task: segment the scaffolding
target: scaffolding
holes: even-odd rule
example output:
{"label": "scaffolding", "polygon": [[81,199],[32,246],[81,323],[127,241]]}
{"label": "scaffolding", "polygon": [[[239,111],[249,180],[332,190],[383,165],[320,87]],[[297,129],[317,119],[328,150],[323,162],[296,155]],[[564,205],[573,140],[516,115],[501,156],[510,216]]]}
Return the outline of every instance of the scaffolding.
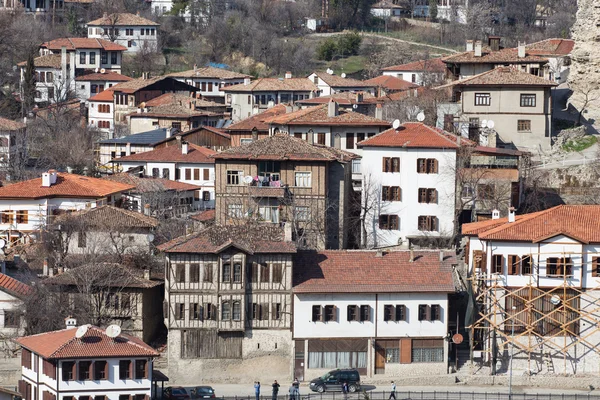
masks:
{"label": "scaffolding", "polygon": [[[600,285],[593,288],[583,288],[585,263],[581,262],[581,273],[578,287],[572,283],[573,263],[567,264],[564,260],[571,260],[570,255],[563,252],[562,263],[556,264],[558,274],[549,276],[553,278],[562,277],[562,282],[551,287],[539,287],[539,265],[532,265],[532,271],[537,270],[537,275],[530,275],[528,284],[518,287],[508,287],[503,281],[504,275],[500,273],[473,273],[469,279],[475,305],[473,323],[469,326],[470,336],[471,363],[473,363],[473,352],[476,348],[482,352],[483,359],[491,362],[493,374],[495,370],[495,361],[500,347],[513,346],[526,354],[527,358],[528,371],[532,371],[532,357],[537,359],[545,364],[548,372],[554,373],[552,353],[562,355],[564,366],[563,371],[567,371],[568,359],[573,357],[573,347],[580,345],[586,349],[582,354],[593,352],[600,355],[600,340],[591,338],[600,331]],[[599,268],[600,257],[594,257],[593,268]],[[512,262],[520,263],[518,258]],[[511,268],[510,261],[506,267]]]}

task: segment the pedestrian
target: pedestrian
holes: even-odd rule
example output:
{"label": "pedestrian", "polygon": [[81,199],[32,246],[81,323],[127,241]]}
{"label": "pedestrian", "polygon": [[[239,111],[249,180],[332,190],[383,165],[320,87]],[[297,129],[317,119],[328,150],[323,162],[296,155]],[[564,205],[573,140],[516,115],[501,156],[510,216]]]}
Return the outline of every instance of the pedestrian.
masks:
{"label": "pedestrian", "polygon": [[295,376],[294,379],[292,386],[294,390],[293,389],[294,400],[300,400],[299,383],[298,379]]}
{"label": "pedestrian", "polygon": [[276,379],[272,385],[272,400],[276,400],[277,399],[278,393],[280,386],[277,381]]}
{"label": "pedestrian", "polygon": [[348,389],[348,384],[349,383],[345,382],[342,385],[342,390],[344,399],[347,399],[348,397],[349,387]]}
{"label": "pedestrian", "polygon": [[295,398],[295,388],[292,383],[292,385],[289,388],[289,394],[290,400],[294,400]]}
{"label": "pedestrian", "polygon": [[391,380],[391,392],[388,400],[392,399],[396,400],[396,385],[393,380],[392,382]]}
{"label": "pedestrian", "polygon": [[257,381],[254,383],[255,393],[256,400],[259,400],[260,396],[260,383],[261,382]]}

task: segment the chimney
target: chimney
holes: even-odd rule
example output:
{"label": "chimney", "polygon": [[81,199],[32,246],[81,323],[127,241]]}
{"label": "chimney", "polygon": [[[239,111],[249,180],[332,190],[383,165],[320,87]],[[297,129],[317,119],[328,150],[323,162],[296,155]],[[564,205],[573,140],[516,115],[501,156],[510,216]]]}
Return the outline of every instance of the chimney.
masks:
{"label": "chimney", "polygon": [[189,147],[188,142],[181,141],[181,147],[182,153],[183,155],[187,155],[189,150]]}
{"label": "chimney", "polygon": [[384,251],[382,250],[377,250],[375,256],[380,258],[384,256]]}
{"label": "chimney", "polygon": [[48,264],[48,259],[46,258],[44,258],[43,263],[43,276],[47,276],[49,275]]}
{"label": "chimney", "polygon": [[197,72],[197,64],[194,64],[193,69],[196,74]]}
{"label": "chimney", "polygon": [[285,79],[292,79],[292,73],[291,71],[287,71],[285,74]]}
{"label": "chimney", "polygon": [[482,43],[480,40],[476,40],[474,46],[474,56],[477,57],[481,57],[482,55]]}
{"label": "chimney", "polygon": [[76,68],[75,55],[75,51],[71,51],[73,52],[69,52],[69,66],[68,64],[70,82],[69,84],[74,86],[75,84],[75,72]]}
{"label": "chimney", "polygon": [[499,210],[495,209],[493,210],[492,211],[492,220],[496,220],[500,218],[500,214]]}
{"label": "chimney", "polygon": [[103,18],[107,18],[108,16],[107,12],[104,12],[103,14]]}
{"label": "chimney", "polygon": [[251,83],[251,79],[249,78],[244,78],[244,85],[249,85]]}
{"label": "chimney", "polygon": [[409,251],[409,261],[410,263],[414,262],[414,250],[411,248]]}
{"label": "chimney", "polygon": [[149,216],[150,216],[151,212],[150,206],[149,204],[145,204],[144,207],[144,215]]}
{"label": "chimney", "polygon": [[356,102],[359,103],[363,102],[363,97],[364,97],[362,92],[358,92],[357,94],[356,92]]}
{"label": "chimney", "polygon": [[526,57],[525,42],[520,42],[519,40],[518,47],[518,58],[524,58]]}
{"label": "chimney", "polygon": [[140,12],[138,10],[136,13],[137,16],[140,16]]}
{"label": "chimney", "polygon": [[515,222],[515,208],[513,207],[509,207],[508,214],[508,222],[511,223]]}
{"label": "chimney", "polygon": [[338,105],[333,99],[329,101],[328,106],[328,117],[332,118],[338,115]]}
{"label": "chimney", "polygon": [[146,280],[150,280],[151,278],[151,274],[149,269],[144,269],[143,274],[144,272],[144,279]]}
{"label": "chimney", "polygon": [[474,47],[473,40],[467,40],[466,43],[466,51],[469,52],[474,50]]}
{"label": "chimney", "polygon": [[382,120],[383,118],[383,108],[381,104],[377,104],[376,106],[375,113],[375,118],[378,119]]}
{"label": "chimney", "polygon": [[62,46],[61,49],[61,65],[62,79],[66,79],[67,75],[67,53],[66,46]]}
{"label": "chimney", "polygon": [[68,316],[65,320],[66,329],[73,329],[77,328],[77,320],[71,316]]}
{"label": "chimney", "polygon": [[43,174],[42,172],[42,187],[50,187],[51,185],[50,175],[48,172],[44,172]]}
{"label": "chimney", "polygon": [[50,183],[51,185],[56,184],[57,180],[57,171],[53,169],[52,169],[48,171],[50,178]]}
{"label": "chimney", "polygon": [[494,36],[490,36],[488,39],[488,44],[491,50],[494,51],[499,51],[500,49],[500,37]]}
{"label": "chimney", "polygon": [[175,136],[176,142],[178,147],[181,148],[182,143],[182,139],[181,135],[177,135]]}
{"label": "chimney", "polygon": [[126,156],[130,156],[131,154],[131,145],[130,143],[126,143]]}
{"label": "chimney", "polygon": [[442,262],[444,261],[444,253],[445,252],[441,251],[439,253],[439,261]]}
{"label": "chimney", "polygon": [[287,242],[291,242],[292,240],[292,227],[291,223],[284,223],[284,241]]}

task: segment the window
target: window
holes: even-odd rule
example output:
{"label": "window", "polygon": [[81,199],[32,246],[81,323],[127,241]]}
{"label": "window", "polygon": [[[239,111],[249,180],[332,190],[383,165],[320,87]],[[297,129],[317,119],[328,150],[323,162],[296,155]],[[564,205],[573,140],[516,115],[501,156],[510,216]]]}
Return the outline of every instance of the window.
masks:
{"label": "window", "polygon": [[48,99],[54,99],[55,95],[55,92],[54,87],[48,87]]}
{"label": "window", "polygon": [[213,90],[213,82],[208,82],[208,86],[207,90],[208,92],[212,92]]}
{"label": "window", "polygon": [[312,308],[312,321],[314,322],[323,320],[322,319],[322,309],[320,305],[313,305]]}
{"label": "window", "polygon": [[111,52],[111,64],[117,64],[117,52]]}
{"label": "window", "polygon": [[203,282],[212,282],[213,278],[212,274],[213,268],[213,264],[211,263],[206,263],[205,265],[204,263],[203,276]]}
{"label": "window", "polygon": [[495,194],[495,189],[494,185],[490,184],[478,184],[477,186],[477,190],[478,198],[481,200],[491,200],[494,198]]}
{"label": "window", "polygon": [[386,230],[399,230],[399,216],[397,215],[380,215],[379,218],[379,229]]}
{"label": "window", "polygon": [[185,318],[185,304],[183,303],[176,303],[175,306],[175,320],[184,320]]}
{"label": "window", "polygon": [[331,321],[336,322],[337,320],[337,307],[333,305],[326,305],[324,308],[324,321],[328,322]]}
{"label": "window", "polygon": [[532,269],[533,265],[532,256],[530,255],[524,255],[521,260],[521,274],[524,275],[531,275],[532,273]]}
{"label": "window", "polygon": [[418,219],[418,229],[421,231],[437,231],[438,229],[438,218],[434,216],[419,216]]}
{"label": "window", "polygon": [[348,305],[347,308],[347,321],[358,321],[359,317],[359,310],[358,306],[354,305]]}
{"label": "window", "polygon": [[384,316],[384,321],[394,321],[395,319],[394,305],[384,305],[384,313],[383,318]]}
{"label": "window", "polygon": [[433,188],[419,188],[418,191],[418,202],[421,203],[437,203],[437,190]]}
{"label": "window", "polygon": [[416,74],[411,74],[411,81],[412,83],[416,83]]}
{"label": "window", "polygon": [[145,31],[144,31],[143,27],[141,30],[140,28],[140,36],[143,36]]}
{"label": "window", "polygon": [[437,304],[433,304],[435,305],[431,305],[430,310],[431,313],[430,318],[431,321],[441,321],[441,306]]}
{"label": "window", "polygon": [[520,258],[516,255],[508,255],[508,260],[507,271],[508,275],[519,275]]}
{"label": "window", "polygon": [[242,281],[242,265],[239,263],[235,263],[233,267],[233,282],[236,283],[241,283]]}
{"label": "window", "polygon": [[49,72],[46,73],[46,82],[51,83],[53,82],[53,73],[49,71]]}
{"label": "window", "polygon": [[491,97],[490,93],[475,93],[475,106],[490,106],[491,104]]}
{"label": "window", "polygon": [[231,282],[231,263],[228,261],[224,261],[222,267],[222,282],[229,283]]}
{"label": "window", "polygon": [[304,222],[309,221],[310,215],[310,208],[307,206],[295,206],[294,209],[294,217],[297,222]]}
{"label": "window", "polygon": [[326,134],[324,133],[317,133],[317,144],[321,145],[325,145],[326,143]]}
{"label": "window", "polygon": [[280,320],[282,315],[281,303],[274,303],[273,306],[272,319],[275,320]]}
{"label": "window", "polygon": [[279,207],[277,206],[260,206],[258,209],[260,220],[265,221],[263,222],[279,223]]}
{"label": "window", "polygon": [[77,244],[78,248],[86,248],[86,237],[87,235],[85,231],[80,231],[79,233],[78,231],[77,240],[78,238]]}
{"label": "window", "polygon": [[400,172],[400,159],[397,157],[383,157],[382,162],[382,172]]}
{"label": "window", "polygon": [[135,360],[135,379],[145,379],[148,377],[147,370],[147,361],[145,360]]}
{"label": "window", "polygon": [[128,293],[121,293],[121,308],[124,310],[129,311],[131,307],[131,302],[130,297]]}
{"label": "window", "polygon": [[7,328],[18,328],[20,325],[20,316],[18,312],[5,310],[4,313],[4,327]]}
{"label": "window", "polygon": [[517,123],[517,130],[520,132],[530,132],[531,130],[531,120],[518,120]]}
{"label": "window", "polygon": [[395,321],[406,321],[406,306],[404,305],[396,305],[395,310]]}
{"label": "window", "polygon": [[1,222],[5,224],[10,224],[12,219],[12,213],[9,211],[2,211],[1,214]]}
{"label": "window", "polygon": [[281,264],[272,264],[271,269],[272,267],[272,283],[282,283],[283,279],[283,265]]}
{"label": "window", "polygon": [[78,366],[78,380],[81,381],[85,380],[89,380],[90,378],[91,361],[79,361]]}
{"label": "window", "polygon": [[185,265],[183,264],[176,264],[175,267],[175,279],[176,283],[184,283],[185,281]]}
{"label": "window", "polygon": [[503,274],[503,266],[504,262],[503,255],[492,255],[492,273],[494,273]]}
{"label": "window", "polygon": [[132,47],[132,40],[128,40],[127,43],[127,47],[130,48]]}
{"label": "window", "polygon": [[396,186],[383,186],[382,189],[382,198],[380,198],[384,201],[401,201],[401,191],[400,187]]}
{"label": "window", "polygon": [[210,303],[206,303],[203,305],[204,319],[208,320],[212,320],[216,319],[217,312],[216,311],[216,306]]}
{"label": "window", "polygon": [[243,171],[235,170],[227,170],[227,185],[240,185],[241,180],[240,177],[243,173]]}
{"label": "window", "polygon": [[566,276],[568,277],[572,276],[573,262],[571,258],[561,258],[551,257],[546,259],[546,276],[551,277],[562,277]]}
{"label": "window", "polygon": [[430,309],[429,305],[420,304],[418,310],[418,320],[421,321],[428,321],[430,318]]}
{"label": "window", "polygon": [[226,321],[231,319],[231,307],[229,302],[224,302],[222,303],[221,314],[221,320],[222,320]]}
{"label": "window", "polygon": [[96,62],[96,53],[94,52],[90,52],[89,56],[90,60],[89,64],[95,64]]}
{"label": "window", "polygon": [[412,348],[411,361],[414,363],[426,363],[443,362],[444,354],[444,344],[443,339],[412,339]]}
{"label": "window", "polygon": [[162,173],[162,177],[165,179],[169,179],[170,171],[168,168],[163,168]]}
{"label": "window", "polygon": [[108,379],[108,365],[106,361],[95,361],[94,364],[94,380],[104,380]]}
{"label": "window", "polygon": [[181,126],[182,126],[181,122],[173,122],[172,121],[171,126],[174,129],[181,130]]}
{"label": "window", "polygon": [[202,191],[202,200],[205,201],[209,201],[211,200],[211,196],[209,191]]}
{"label": "window", "polygon": [[74,378],[75,362],[62,362],[62,380],[65,381],[69,381],[74,380]]}
{"label": "window", "polygon": [[420,173],[425,173],[429,174],[438,173],[438,163],[437,159],[425,159],[421,158],[417,160],[417,172]]}
{"label": "window", "polygon": [[591,270],[592,277],[600,277],[600,257],[592,257],[592,261]]}
{"label": "window", "polygon": [[229,204],[228,207],[228,217],[233,218],[242,218],[243,214],[242,209],[242,205],[236,204]]}
{"label": "window", "polygon": [[155,178],[159,178],[159,168],[153,168],[152,171],[152,177]]}
{"label": "window", "polygon": [[370,321],[370,311],[371,307],[368,305],[361,305],[360,308],[360,321]]}
{"label": "window", "polygon": [[232,312],[232,316],[234,321],[240,321],[241,319],[241,303],[238,301],[234,301],[236,302],[233,302]]}
{"label": "window", "polygon": [[17,224],[27,224],[28,222],[28,211],[26,210],[18,210],[16,213],[16,220]]}
{"label": "window", "polygon": [[194,282],[199,282],[200,278],[200,265],[198,264],[190,264],[190,282],[196,283]]}
{"label": "window", "polygon": [[520,97],[520,106],[523,107],[535,107],[536,105],[536,95],[534,94],[521,94]]}
{"label": "window", "polygon": [[312,186],[311,179],[311,172],[295,172],[295,186],[298,187],[310,187]]}
{"label": "window", "polygon": [[80,52],[80,64],[86,64],[86,52]]}
{"label": "window", "polygon": [[354,149],[354,145],[355,141],[354,133],[347,133],[346,138],[346,149]]}

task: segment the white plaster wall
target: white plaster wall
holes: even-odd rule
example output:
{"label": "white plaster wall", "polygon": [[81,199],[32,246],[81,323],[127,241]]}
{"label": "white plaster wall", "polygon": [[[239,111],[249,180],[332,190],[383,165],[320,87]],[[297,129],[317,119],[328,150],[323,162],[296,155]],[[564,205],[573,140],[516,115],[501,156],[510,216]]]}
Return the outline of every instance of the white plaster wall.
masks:
{"label": "white plaster wall", "polygon": [[[212,97],[225,97],[225,92],[221,89],[223,88],[222,84],[225,83],[225,85],[235,85],[244,83],[244,79],[226,79],[222,80],[214,78],[204,78],[200,77],[186,78],[179,78],[175,77],[174,79],[188,84],[197,88],[199,93],[203,96]],[[212,81],[212,91],[208,91],[208,83]],[[205,84],[206,90],[202,91],[202,85],[203,81]]]}
{"label": "white plaster wall", "polygon": [[[157,49],[157,44],[158,26],[118,26],[119,34],[115,42],[127,48],[127,52],[138,52],[145,46],[151,49]],[[104,27],[96,26],[88,26],[88,38],[96,38],[109,40],[109,36],[104,34],[104,29],[112,28],[109,26]],[[154,35],[145,35],[145,29],[154,29]],[[126,29],[133,29],[133,35],[131,36],[126,35]],[[144,35],[140,35],[140,30],[144,29]],[[128,44],[130,40],[132,42],[131,48]]]}
{"label": "white plaster wall", "polygon": [[[88,109],[88,116],[89,126],[97,128],[99,131],[104,132],[112,136],[112,132],[114,132],[114,107],[113,102],[106,102],[90,101]],[[111,108],[109,113],[101,113],[97,110],[99,105],[107,105]],[[106,121],[110,123],[110,128],[98,128],[98,121]],[[101,160],[102,164],[106,163]],[[105,161],[108,162],[109,160]]]}

